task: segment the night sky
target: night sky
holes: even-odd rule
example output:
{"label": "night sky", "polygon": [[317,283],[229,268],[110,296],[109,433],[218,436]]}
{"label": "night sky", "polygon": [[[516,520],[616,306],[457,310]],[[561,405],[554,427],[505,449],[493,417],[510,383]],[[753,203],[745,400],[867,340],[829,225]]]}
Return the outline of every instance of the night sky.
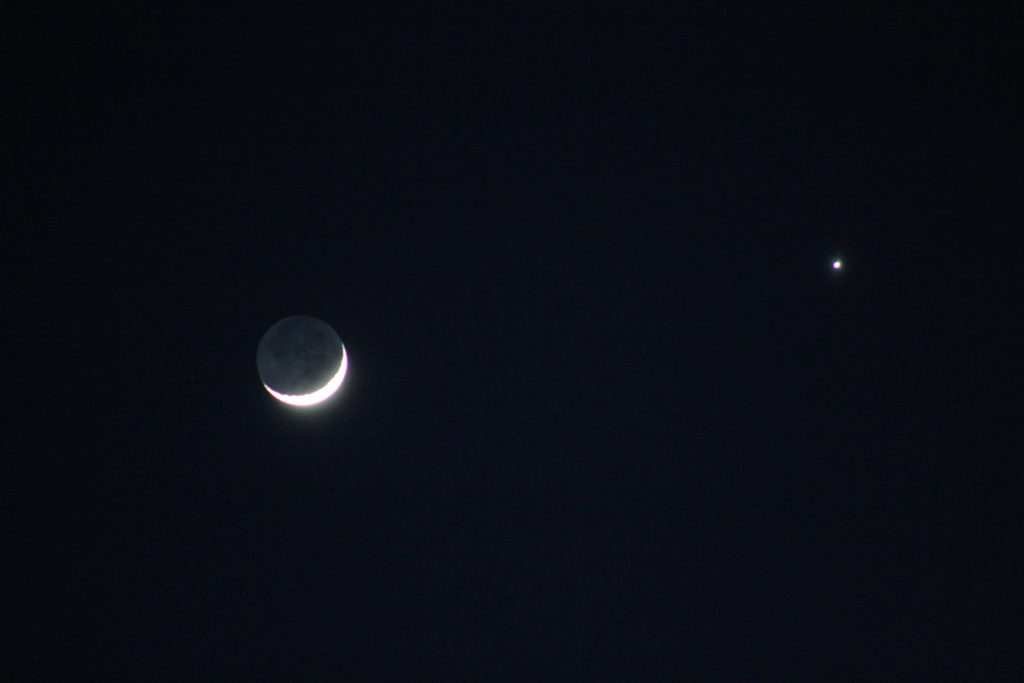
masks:
{"label": "night sky", "polygon": [[[1021,14],[990,4],[905,9],[898,3],[665,3],[659,11],[477,10],[349,11],[334,3],[248,3],[229,9],[25,10],[1,4],[4,147],[2,262],[6,294],[1,505],[4,573],[3,679],[194,680],[684,680],[989,679],[1023,673],[1019,558],[1024,444],[1024,335]],[[329,321],[349,349],[348,378],[330,402],[304,411],[275,402],[258,381],[255,349],[267,327],[293,313]]]}

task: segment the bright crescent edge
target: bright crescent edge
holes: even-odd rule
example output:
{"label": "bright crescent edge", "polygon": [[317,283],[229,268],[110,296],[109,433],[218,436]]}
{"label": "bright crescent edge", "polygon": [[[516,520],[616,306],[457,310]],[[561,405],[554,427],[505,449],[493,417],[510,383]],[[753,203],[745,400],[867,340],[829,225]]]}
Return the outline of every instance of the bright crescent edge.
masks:
{"label": "bright crescent edge", "polygon": [[274,397],[280,401],[291,405],[303,407],[315,405],[327,399],[335,393],[341,385],[346,374],[348,362],[346,349],[342,343],[343,356],[338,372],[321,388],[308,394],[300,395],[289,395],[276,392],[264,383],[265,389]]}

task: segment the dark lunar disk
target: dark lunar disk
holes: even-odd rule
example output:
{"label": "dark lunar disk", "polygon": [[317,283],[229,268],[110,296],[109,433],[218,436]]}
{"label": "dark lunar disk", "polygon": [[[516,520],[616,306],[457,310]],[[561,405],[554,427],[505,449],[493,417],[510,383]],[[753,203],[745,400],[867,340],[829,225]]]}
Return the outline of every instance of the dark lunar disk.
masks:
{"label": "dark lunar disk", "polygon": [[269,328],[259,343],[257,353],[257,367],[262,382],[268,387],[282,394],[295,395],[305,395],[321,389],[338,372],[343,354],[343,347],[340,337],[328,324],[318,318],[302,315],[296,315],[282,319]]}

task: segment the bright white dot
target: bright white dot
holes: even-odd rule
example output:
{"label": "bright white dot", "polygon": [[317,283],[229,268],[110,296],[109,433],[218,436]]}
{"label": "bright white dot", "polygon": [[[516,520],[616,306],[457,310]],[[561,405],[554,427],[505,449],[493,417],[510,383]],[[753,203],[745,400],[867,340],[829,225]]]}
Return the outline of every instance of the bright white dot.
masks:
{"label": "bright white dot", "polygon": [[841,269],[843,263],[839,260],[835,260],[832,264],[833,269],[837,270]]}

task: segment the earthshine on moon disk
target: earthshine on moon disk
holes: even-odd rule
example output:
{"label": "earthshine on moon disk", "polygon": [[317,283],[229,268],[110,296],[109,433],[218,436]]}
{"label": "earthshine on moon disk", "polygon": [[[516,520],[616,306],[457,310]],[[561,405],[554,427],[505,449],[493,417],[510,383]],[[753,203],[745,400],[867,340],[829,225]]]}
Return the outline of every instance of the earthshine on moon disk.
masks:
{"label": "earthshine on moon disk", "polygon": [[344,380],[348,363],[347,352],[337,333],[325,321],[309,316],[297,315],[282,319],[269,328],[260,341],[257,352],[257,367],[261,381],[268,392],[279,401],[296,406],[310,406],[324,401],[336,392]]}

